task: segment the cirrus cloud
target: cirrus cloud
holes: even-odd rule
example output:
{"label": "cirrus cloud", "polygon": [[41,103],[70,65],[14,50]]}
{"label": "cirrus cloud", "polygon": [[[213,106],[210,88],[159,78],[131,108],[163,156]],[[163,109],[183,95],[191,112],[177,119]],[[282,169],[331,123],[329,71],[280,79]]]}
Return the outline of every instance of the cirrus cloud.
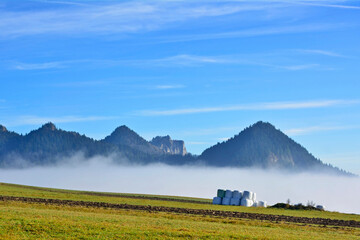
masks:
{"label": "cirrus cloud", "polygon": [[216,112],[237,111],[249,111],[272,110],[282,110],[303,109],[320,108],[340,106],[358,104],[360,100],[317,100],[313,101],[309,101],[287,102],[268,102],[249,104],[234,105],[224,106],[208,107],[190,108],[177,109],[159,110],[144,110],[137,113],[144,116],[165,116],[178,115],[195,114]]}

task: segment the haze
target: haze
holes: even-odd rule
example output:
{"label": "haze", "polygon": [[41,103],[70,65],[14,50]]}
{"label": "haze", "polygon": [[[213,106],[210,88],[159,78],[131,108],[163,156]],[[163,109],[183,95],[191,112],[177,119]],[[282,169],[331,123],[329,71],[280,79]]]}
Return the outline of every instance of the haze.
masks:
{"label": "haze", "polygon": [[220,188],[243,191],[248,190],[256,192],[258,200],[265,200],[271,205],[280,202],[286,202],[289,198],[293,204],[300,203],[306,204],[310,201],[324,205],[326,210],[360,214],[360,207],[359,203],[360,197],[360,179],[353,177],[342,177],[318,174],[311,174],[307,173],[299,174],[282,173],[275,171],[268,171],[252,169],[224,168],[214,168],[199,166],[192,166],[176,167],[158,164],[145,166],[123,165],[115,165],[110,163],[111,159],[100,157],[92,159],[85,164],[74,158],[70,159],[72,164],[50,167],[40,167],[21,169],[0,170],[0,182],[12,183],[55,188],[109,192],[170,195],[209,198],[216,196],[216,190]]}

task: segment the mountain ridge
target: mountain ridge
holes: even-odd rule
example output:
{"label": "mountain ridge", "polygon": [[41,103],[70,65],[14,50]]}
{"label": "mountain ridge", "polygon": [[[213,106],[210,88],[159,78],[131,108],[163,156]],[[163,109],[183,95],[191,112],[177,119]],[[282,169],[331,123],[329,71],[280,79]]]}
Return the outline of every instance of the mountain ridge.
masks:
{"label": "mountain ridge", "polygon": [[50,122],[43,125],[39,128],[23,135],[8,131],[4,126],[0,125],[0,167],[16,167],[16,158],[24,159],[33,165],[49,165],[58,163],[59,159],[68,157],[77,152],[82,152],[86,158],[99,155],[108,156],[114,153],[128,160],[129,163],[146,164],[159,162],[172,165],[197,164],[203,164],[216,167],[254,167],[266,169],[276,168],[297,171],[308,171],[316,169],[346,175],[351,174],[323,162],[315,157],[299,144],[268,122],[259,121],[245,129],[233,137],[223,142],[210,147],[204,150],[201,155],[195,156],[186,152],[185,143],[181,140],[172,140],[170,136],[154,137],[151,141],[147,141],[134,131],[124,125],[117,128],[108,136],[100,140],[95,140],[79,133],[60,129]]}
{"label": "mountain ridge", "polygon": [[245,167],[254,167],[267,168],[271,167],[280,168],[286,168],[295,170],[300,168],[304,169],[308,169],[312,167],[320,167],[323,163],[318,159],[317,159],[302,146],[269,123],[260,121],[246,128],[238,134],[224,142],[215,145],[203,151],[199,158],[216,165],[222,166],[222,162],[217,160],[221,157],[227,158],[234,166]]}
{"label": "mountain ridge", "polygon": [[149,154],[161,154],[162,152],[161,150],[154,146],[139,135],[134,131],[124,125],[121,126],[116,128],[110,135],[106,137],[102,140],[99,140],[104,142],[109,143],[116,145],[121,145],[130,147]]}

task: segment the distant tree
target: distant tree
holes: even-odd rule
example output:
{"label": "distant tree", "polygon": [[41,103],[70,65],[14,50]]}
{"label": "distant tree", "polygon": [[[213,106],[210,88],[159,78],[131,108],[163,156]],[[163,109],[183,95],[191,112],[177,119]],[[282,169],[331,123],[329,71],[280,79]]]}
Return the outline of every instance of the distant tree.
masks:
{"label": "distant tree", "polygon": [[308,207],[315,207],[316,203],[311,200],[312,201],[308,201],[307,204]]}

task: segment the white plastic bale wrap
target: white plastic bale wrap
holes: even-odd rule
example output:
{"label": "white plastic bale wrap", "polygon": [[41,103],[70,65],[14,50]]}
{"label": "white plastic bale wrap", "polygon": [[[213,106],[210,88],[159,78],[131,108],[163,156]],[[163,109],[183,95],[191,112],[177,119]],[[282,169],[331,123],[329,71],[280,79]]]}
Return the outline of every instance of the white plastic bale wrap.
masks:
{"label": "white plastic bale wrap", "polygon": [[241,206],[250,207],[253,205],[253,201],[247,198],[242,198],[241,201]]}
{"label": "white plastic bale wrap", "polygon": [[250,193],[249,191],[244,191],[243,194],[242,198],[249,199]]}
{"label": "white plastic bale wrap", "polygon": [[265,201],[259,201],[258,203],[258,207],[267,207],[267,202]]}
{"label": "white plastic bale wrap", "polygon": [[258,207],[259,205],[257,201],[254,201],[252,206],[254,207]]}
{"label": "white plastic bale wrap", "polygon": [[213,204],[220,205],[222,203],[222,199],[219,197],[214,197],[213,200]]}
{"label": "white plastic bale wrap", "polygon": [[248,191],[244,191],[243,194],[242,198],[246,198],[247,199],[252,200],[252,194],[253,196],[252,192]]}
{"label": "white plastic bale wrap", "polygon": [[233,192],[230,190],[226,190],[225,195],[226,198],[232,198],[233,196]]}
{"label": "white plastic bale wrap", "polygon": [[231,199],[231,198],[224,197],[226,198],[222,198],[222,205],[230,205]]}
{"label": "white plastic bale wrap", "polygon": [[230,205],[239,206],[240,204],[240,200],[241,202],[240,198],[233,198],[235,197],[231,198],[230,203]]}
{"label": "white plastic bale wrap", "polygon": [[256,192],[252,193],[252,199],[255,203],[256,199],[256,193],[254,193]]}
{"label": "white plastic bale wrap", "polygon": [[231,197],[236,198],[241,198],[242,197],[241,192],[238,191],[238,190],[234,190],[236,191],[233,191],[233,196]]}

